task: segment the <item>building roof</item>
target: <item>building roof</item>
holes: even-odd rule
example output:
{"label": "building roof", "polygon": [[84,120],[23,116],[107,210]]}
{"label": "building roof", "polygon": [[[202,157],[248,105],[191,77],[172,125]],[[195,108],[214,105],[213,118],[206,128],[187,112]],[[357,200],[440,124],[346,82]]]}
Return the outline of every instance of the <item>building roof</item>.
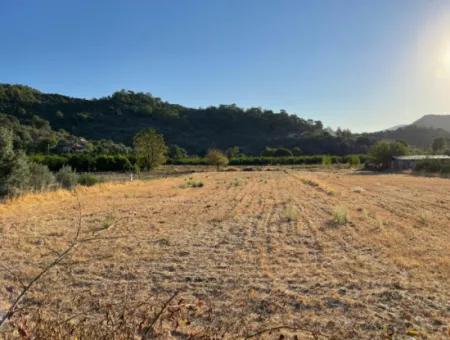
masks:
{"label": "building roof", "polygon": [[442,160],[446,159],[450,159],[450,156],[444,155],[406,155],[404,156],[394,156],[393,159],[396,160],[402,160],[409,161],[418,160],[433,159]]}

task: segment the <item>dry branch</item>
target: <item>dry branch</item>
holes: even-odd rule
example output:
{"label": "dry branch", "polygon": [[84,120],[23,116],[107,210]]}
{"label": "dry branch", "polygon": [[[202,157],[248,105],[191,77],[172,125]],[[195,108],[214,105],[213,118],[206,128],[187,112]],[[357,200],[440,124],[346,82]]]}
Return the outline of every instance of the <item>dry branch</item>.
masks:
{"label": "dry branch", "polygon": [[150,331],[152,330],[154,325],[160,317],[164,311],[170,303],[178,294],[178,292],[175,292],[163,305],[161,309],[155,316],[147,327],[145,327],[143,334],[143,338],[145,339]]}
{"label": "dry branch", "polygon": [[263,329],[255,333],[246,336],[245,339],[253,338],[256,337],[265,333],[269,333],[273,331],[281,330],[300,331],[310,333],[315,339],[319,338],[316,336],[319,335],[326,338],[330,338],[329,337],[321,333],[302,328],[298,327],[294,327],[283,325],[279,326],[273,327]]}
{"label": "dry branch", "polygon": [[[81,228],[82,224],[82,216],[81,203],[78,196],[75,195],[77,201],[78,209],[78,216],[77,227],[75,235],[71,243],[63,252],[59,253],[57,257],[43,268],[29,283],[25,285],[22,281],[19,281],[23,287],[22,291],[20,293],[10,306],[6,313],[0,320],[0,330],[7,320],[8,320],[12,317],[17,310],[18,305],[26,294],[27,294],[34,284],[40,280],[44,275],[54,267],[58,265],[64,258],[76,248],[79,244],[101,239],[114,239],[119,237],[95,237],[80,239]],[[97,232],[94,236],[99,234]]]}

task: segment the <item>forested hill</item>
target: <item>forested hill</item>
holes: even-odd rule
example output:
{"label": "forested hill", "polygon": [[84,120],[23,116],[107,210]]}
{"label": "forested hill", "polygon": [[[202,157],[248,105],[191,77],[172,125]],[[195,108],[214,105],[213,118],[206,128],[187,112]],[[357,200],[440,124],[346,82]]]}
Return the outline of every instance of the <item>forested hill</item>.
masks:
{"label": "forested hill", "polygon": [[[404,139],[410,144],[428,148],[436,134],[435,130],[424,128],[418,128],[410,133],[400,133],[400,130],[390,133],[355,135],[346,130],[335,133],[324,129],[320,121],[306,120],[284,111],[276,112],[259,108],[243,109],[235,105],[225,105],[197,109],[171,104],[149,94],[129,91],[119,91],[107,97],[87,100],[60,95],[43,93],[27,86],[0,84],[0,112],[4,120],[28,137],[30,133],[40,138],[48,135],[52,138],[59,137],[73,140],[82,137],[92,140],[109,140],[131,146],[133,136],[141,129],[151,127],[163,134],[168,144],[181,146],[193,154],[201,154],[213,147],[224,149],[238,145],[243,153],[258,154],[266,147],[298,147],[306,154],[337,154],[364,153],[375,140],[383,138]],[[108,148],[121,148],[124,146],[110,144]],[[31,130],[24,129],[21,125],[34,128]],[[417,143],[414,136],[421,136]],[[43,146],[47,145],[44,137]],[[35,144],[34,149],[40,147]]]}
{"label": "forested hill", "polygon": [[149,94],[121,91],[115,93],[110,96],[91,100],[73,98],[56,94],[47,94],[26,86],[12,85],[0,85],[0,113],[14,116],[23,124],[31,125],[42,119],[48,121],[51,127],[56,130],[63,129],[71,134],[92,139],[108,139],[130,145],[134,134],[143,128],[152,127],[162,133],[168,143],[182,146],[192,153],[201,153],[211,147],[225,148],[237,145],[244,152],[257,154],[267,146],[276,147],[299,147],[306,153],[320,153],[345,154],[364,151],[365,146],[355,144],[347,133],[336,138],[325,131],[320,121],[306,120],[283,111],[278,113],[258,108],[244,110],[234,105],[224,105],[213,107],[195,109],[168,103]]}

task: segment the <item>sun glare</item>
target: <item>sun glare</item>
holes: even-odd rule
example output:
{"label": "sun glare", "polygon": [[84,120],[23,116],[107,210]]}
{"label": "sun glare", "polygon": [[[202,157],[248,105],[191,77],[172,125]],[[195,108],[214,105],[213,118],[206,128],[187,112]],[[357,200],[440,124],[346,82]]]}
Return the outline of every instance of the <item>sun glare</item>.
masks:
{"label": "sun glare", "polygon": [[448,73],[449,71],[450,73],[450,45],[449,45],[446,50],[444,54],[444,65]]}
{"label": "sun glare", "polygon": [[440,77],[444,77],[446,78],[450,76],[450,45],[448,45],[447,48],[444,49],[442,54],[441,57],[438,74]]}

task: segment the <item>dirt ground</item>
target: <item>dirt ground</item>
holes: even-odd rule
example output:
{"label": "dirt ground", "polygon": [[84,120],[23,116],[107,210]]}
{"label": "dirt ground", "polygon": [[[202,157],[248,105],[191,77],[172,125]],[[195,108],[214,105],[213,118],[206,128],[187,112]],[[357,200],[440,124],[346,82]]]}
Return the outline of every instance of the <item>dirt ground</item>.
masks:
{"label": "dirt ground", "polygon": [[[5,313],[21,289],[21,283],[26,284],[47,264],[68,247],[75,236],[79,221],[83,241],[63,261],[41,278],[25,297],[13,318],[0,331],[0,338],[14,338],[38,332],[36,324],[47,322],[50,328],[65,327],[61,334],[70,326],[74,335],[82,328],[96,327],[105,330],[123,327],[126,319],[132,326],[129,334],[142,334],[150,324],[152,336],[163,338],[239,338],[243,337],[270,338],[418,338],[445,339],[450,337],[450,180],[402,175],[367,174],[350,171],[304,171],[280,169],[274,171],[207,172],[177,177],[116,184],[103,184],[71,193],[63,191],[27,196],[0,206],[0,316]],[[194,182],[204,185],[192,188]]]}

